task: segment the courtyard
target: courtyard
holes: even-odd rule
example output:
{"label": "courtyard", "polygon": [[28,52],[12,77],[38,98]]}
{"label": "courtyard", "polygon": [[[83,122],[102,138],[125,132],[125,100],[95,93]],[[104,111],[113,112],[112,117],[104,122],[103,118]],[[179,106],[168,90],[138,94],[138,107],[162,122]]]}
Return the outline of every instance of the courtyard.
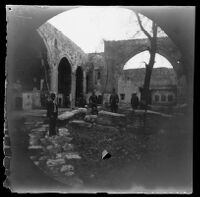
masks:
{"label": "courtyard", "polygon": [[[14,132],[10,134],[11,140],[12,157],[11,176],[13,186],[19,190],[24,188],[33,190],[37,188],[41,191],[47,189],[51,191],[58,189],[61,191],[82,191],[96,189],[95,191],[105,191],[109,190],[120,191],[128,191],[135,187],[142,188],[142,190],[152,191],[158,188],[173,188],[186,190],[191,187],[192,181],[191,173],[192,167],[192,140],[191,129],[189,125],[180,123],[186,123],[186,116],[170,116],[163,117],[160,115],[151,113],[147,114],[145,128],[142,122],[140,113],[134,113],[128,110],[125,121],[123,117],[117,118],[118,122],[115,126],[113,121],[109,123],[108,119],[90,123],[83,120],[85,115],[81,114],[73,118],[69,121],[63,121],[58,124],[58,128],[60,131],[56,137],[48,137],[48,126],[46,117],[42,116],[27,115],[17,119],[13,119],[12,127]],[[39,137],[39,141],[34,143],[35,148],[30,149],[30,133]],[[103,150],[107,150],[112,156],[108,159],[103,161],[102,156]],[[48,161],[55,161],[52,165],[47,162]]]}
{"label": "courtyard", "polygon": [[28,192],[32,193],[47,192],[111,192],[140,193],[192,192],[193,148],[193,107],[194,31],[195,7],[174,7],[146,8],[130,6],[71,6],[7,6],[7,47],[5,93],[4,160],[6,179],[3,185],[15,192]]}

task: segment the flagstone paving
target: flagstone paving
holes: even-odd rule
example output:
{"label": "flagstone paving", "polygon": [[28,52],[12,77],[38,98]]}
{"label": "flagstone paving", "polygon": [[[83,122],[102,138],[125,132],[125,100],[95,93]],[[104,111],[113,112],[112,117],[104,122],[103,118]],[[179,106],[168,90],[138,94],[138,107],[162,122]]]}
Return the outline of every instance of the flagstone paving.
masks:
{"label": "flagstone paving", "polygon": [[[82,159],[77,152],[73,152],[74,146],[69,142],[74,138],[70,137],[70,133],[67,128],[62,127],[58,129],[58,136],[48,137],[48,125],[42,125],[39,127],[32,129],[29,135],[29,142],[30,158],[36,166],[37,166],[50,176],[55,179],[69,185],[69,184],[73,187],[80,187],[82,182],[77,176],[75,172],[75,168],[71,163],[70,165],[70,160],[77,159]],[[35,126],[39,126],[36,123]]]}

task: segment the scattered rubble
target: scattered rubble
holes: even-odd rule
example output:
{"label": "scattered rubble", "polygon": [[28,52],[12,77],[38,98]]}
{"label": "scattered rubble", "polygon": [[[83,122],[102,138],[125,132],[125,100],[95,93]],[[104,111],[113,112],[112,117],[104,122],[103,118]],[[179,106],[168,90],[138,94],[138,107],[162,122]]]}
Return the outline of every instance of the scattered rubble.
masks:
{"label": "scattered rubble", "polygon": [[58,119],[61,120],[68,120],[75,116],[76,115],[80,113],[82,113],[86,114],[87,113],[87,109],[85,108],[78,108],[78,109],[71,111],[69,111],[65,112],[58,116]]}
{"label": "scattered rubble", "polygon": [[90,122],[92,123],[96,121],[97,117],[97,115],[86,115],[84,119],[85,121]]}
{"label": "scattered rubble", "polygon": [[105,115],[117,117],[125,117],[125,115],[123,114],[115,113],[107,111],[102,110],[100,111],[99,111],[98,115]]}
{"label": "scattered rubble", "polygon": [[[139,136],[134,135],[140,126],[140,120],[134,117],[129,122],[125,119],[128,117],[123,114],[114,113],[101,110],[97,115],[93,115],[87,114],[87,108],[80,108],[71,112],[66,112],[59,116],[60,120],[69,120],[66,127],[58,128],[58,135],[50,137],[46,131],[47,125],[41,125],[41,128],[32,129],[30,136],[30,143],[29,150],[37,150],[32,152],[31,158],[36,165],[48,171],[56,178],[60,178],[63,182],[67,181],[68,177],[74,177],[75,175],[74,169],[78,170],[83,169],[88,165],[88,171],[81,171],[84,177],[87,173],[87,177],[93,178],[97,178],[100,176],[102,168],[108,168],[104,171],[111,169],[120,161],[128,161],[141,162],[144,153],[138,154],[142,149],[145,152],[148,148],[143,144],[147,142],[141,131]],[[112,159],[110,159],[107,166],[102,166],[103,160],[110,158],[111,156],[110,151],[112,154]],[[83,113],[82,119],[77,118],[76,115],[80,114]],[[154,147],[151,143],[148,147],[152,151]],[[126,132],[125,136],[118,135],[122,132]],[[128,133],[125,131],[127,130],[132,131]],[[80,184],[81,185],[83,181],[79,180]],[[164,133],[161,129],[159,133]],[[103,146],[105,150],[101,152]],[[35,157],[36,153],[38,157]]]}
{"label": "scattered rubble", "polygon": [[88,127],[88,128],[92,127],[92,124],[84,121],[85,120],[72,120],[74,121],[70,121],[69,124],[73,126],[84,127]]}
{"label": "scattered rubble", "polygon": [[66,161],[62,158],[57,158],[59,159],[48,159],[46,163],[48,167],[53,166],[55,166],[59,164],[64,164],[65,162]]}
{"label": "scattered rubble", "polygon": [[65,143],[64,147],[63,145],[63,150],[65,151],[69,151],[73,150],[74,146],[73,145],[69,143]]}
{"label": "scattered rubble", "polygon": [[78,154],[73,152],[70,152],[65,154],[65,158],[70,159],[81,159],[81,158]]}
{"label": "scattered rubble", "polygon": [[67,171],[68,172],[74,170],[74,167],[71,165],[63,165],[60,170],[60,172],[66,172]]}

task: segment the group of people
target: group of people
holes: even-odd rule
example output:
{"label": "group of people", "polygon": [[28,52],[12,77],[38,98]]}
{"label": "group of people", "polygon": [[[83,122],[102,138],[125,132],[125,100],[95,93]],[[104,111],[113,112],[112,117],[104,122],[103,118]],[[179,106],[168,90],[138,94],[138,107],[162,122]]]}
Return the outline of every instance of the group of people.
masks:
{"label": "group of people", "polygon": [[[119,97],[115,90],[116,89],[113,89],[112,94],[111,93],[109,101],[111,112],[117,113],[118,109]],[[93,114],[98,113],[97,110],[97,97],[94,92],[93,92],[89,99],[89,106],[91,107]],[[133,110],[138,108],[139,104],[139,99],[136,93],[133,93],[131,99],[131,105],[133,109]]]}
{"label": "group of people", "polygon": [[[47,103],[47,116],[49,119],[49,136],[53,136],[56,135],[57,131],[56,130],[56,125],[58,113],[58,106],[56,101],[56,97],[55,93],[51,93]],[[94,91],[92,94],[89,98],[89,103],[88,107],[91,109],[91,114],[96,115],[98,114],[98,110],[97,105],[98,107],[99,101],[97,96]],[[117,93],[116,92],[114,88],[113,90],[109,100],[111,112],[117,113],[118,109],[119,98]],[[137,109],[139,105],[139,101],[138,97],[136,93],[134,93],[133,95],[132,93],[131,104],[133,109]],[[80,103],[81,107],[85,107],[86,103],[86,101],[82,96],[79,100],[79,105]]]}

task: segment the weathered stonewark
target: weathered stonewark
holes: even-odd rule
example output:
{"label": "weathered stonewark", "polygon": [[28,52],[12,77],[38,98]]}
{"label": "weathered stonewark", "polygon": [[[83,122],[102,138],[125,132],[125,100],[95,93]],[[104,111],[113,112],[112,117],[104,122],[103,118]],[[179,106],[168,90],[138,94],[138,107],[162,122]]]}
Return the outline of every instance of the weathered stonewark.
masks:
{"label": "weathered stonewark", "polygon": [[86,114],[87,113],[87,109],[85,108],[78,108],[78,109],[70,111],[65,112],[61,114],[58,116],[58,120],[62,121],[66,121],[70,120],[76,116],[76,115],[81,114]]}
{"label": "weathered stonewark", "polygon": [[92,126],[92,124],[84,121],[85,120],[72,120],[74,121],[70,121],[69,123],[71,126],[84,127],[91,128]]}
{"label": "weathered stonewark", "polygon": [[107,111],[102,110],[100,111],[99,111],[98,115],[103,115],[113,117],[125,117],[125,115],[123,114],[115,113]]}
{"label": "weathered stonewark", "polygon": [[84,118],[85,121],[87,122],[91,122],[92,123],[96,121],[97,119],[97,115],[86,115]]}

